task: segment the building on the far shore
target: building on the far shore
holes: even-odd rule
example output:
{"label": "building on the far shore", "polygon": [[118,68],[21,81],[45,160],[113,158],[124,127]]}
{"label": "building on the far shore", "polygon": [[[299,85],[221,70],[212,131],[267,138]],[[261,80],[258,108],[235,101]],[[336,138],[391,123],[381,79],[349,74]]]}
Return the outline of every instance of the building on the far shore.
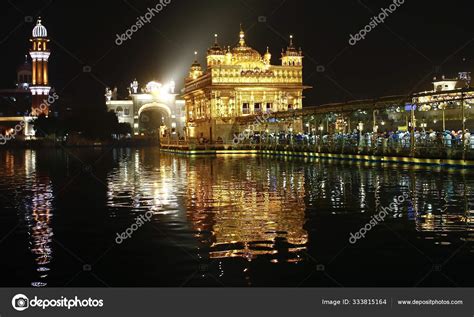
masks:
{"label": "building on the far shore", "polygon": [[35,133],[32,122],[40,115],[44,115],[48,116],[50,112],[51,99],[57,100],[50,95],[51,89],[49,81],[48,61],[51,53],[50,51],[48,33],[46,28],[42,23],[41,18],[38,18],[37,22],[32,31],[32,36],[30,40],[32,44],[29,54],[31,61],[29,61],[29,57],[25,55],[25,62],[17,69],[17,79],[15,88],[0,90],[0,135],[16,139],[31,139],[35,137]]}
{"label": "building on the far shore", "polygon": [[[474,92],[471,87],[471,72],[459,72],[457,77],[453,78],[448,78],[444,75],[433,79],[433,91],[426,91],[414,94],[412,103],[415,105],[417,112],[417,118],[415,121],[415,127],[422,128],[431,128],[437,130],[460,130],[464,125],[464,129],[472,125],[472,120],[471,115],[474,104]],[[465,122],[462,124],[458,123],[461,121]]]}
{"label": "building on the far shore", "polygon": [[302,121],[298,119],[285,121],[268,118],[270,113],[286,112],[302,108],[304,89],[311,88],[303,85],[303,50],[295,48],[292,35],[289,44],[286,50],[282,52],[281,65],[272,65],[272,56],[268,48],[265,54],[261,54],[246,44],[245,33],[241,28],[238,46],[231,48],[222,48],[218,43],[216,34],[214,45],[207,51],[207,67],[205,71],[197,60],[192,65],[185,81],[185,88],[183,96],[186,104],[186,134],[189,139],[205,139],[211,142],[219,141],[230,142],[236,134],[244,132],[253,121],[261,122],[256,132],[264,132],[289,131],[294,133],[303,132]]}
{"label": "building on the far shore", "polygon": [[109,88],[106,89],[106,104],[108,111],[112,111],[117,115],[119,123],[126,123],[130,125],[134,137],[141,136],[160,136],[160,138],[168,138],[172,140],[177,140],[184,137],[184,100],[179,100],[175,91],[175,83],[162,84],[154,81],[150,82],[144,87],[140,87],[138,81],[133,81],[128,89],[128,98],[120,100],[118,97],[117,88],[113,90]]}
{"label": "building on the far shore", "polygon": [[32,79],[32,66],[28,59],[28,56],[25,56],[25,62],[18,67],[16,84],[14,88],[0,90],[0,121],[5,122],[10,117],[19,117],[29,115],[31,111],[32,102],[31,93],[29,89]]}

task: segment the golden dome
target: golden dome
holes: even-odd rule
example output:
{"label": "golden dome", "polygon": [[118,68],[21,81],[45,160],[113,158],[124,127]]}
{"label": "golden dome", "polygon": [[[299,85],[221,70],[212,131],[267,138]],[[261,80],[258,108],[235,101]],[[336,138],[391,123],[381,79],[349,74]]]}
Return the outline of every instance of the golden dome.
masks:
{"label": "golden dome", "polygon": [[232,51],[233,57],[236,61],[243,62],[258,62],[262,60],[262,56],[259,52],[252,48],[247,46],[245,42],[245,34],[241,27],[239,46],[235,47]]}
{"label": "golden dome", "polygon": [[262,60],[262,58],[261,54],[252,48],[248,47],[237,47],[232,50],[233,57],[237,60],[240,61],[257,62]]}

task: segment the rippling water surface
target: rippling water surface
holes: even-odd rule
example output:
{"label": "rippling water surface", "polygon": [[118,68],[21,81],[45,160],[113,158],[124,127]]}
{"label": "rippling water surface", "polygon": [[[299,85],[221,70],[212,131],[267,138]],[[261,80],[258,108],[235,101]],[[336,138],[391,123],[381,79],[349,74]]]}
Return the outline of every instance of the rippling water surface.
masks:
{"label": "rippling water surface", "polygon": [[[250,156],[190,157],[159,153],[158,149],[93,149],[0,151],[0,253],[0,286],[257,286],[474,286],[471,270],[474,221],[473,171],[446,170],[400,166],[361,164]],[[364,237],[352,244],[348,238],[372,221],[374,215],[390,205],[394,206],[385,219],[369,229]],[[404,195],[409,198],[402,203],[396,198]]]}

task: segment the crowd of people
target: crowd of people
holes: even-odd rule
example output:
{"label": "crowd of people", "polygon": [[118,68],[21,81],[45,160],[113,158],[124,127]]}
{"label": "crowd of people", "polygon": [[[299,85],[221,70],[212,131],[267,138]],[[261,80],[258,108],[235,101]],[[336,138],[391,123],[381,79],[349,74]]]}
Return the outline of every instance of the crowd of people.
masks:
{"label": "crowd of people", "polygon": [[[350,133],[336,133],[332,134],[322,133],[318,134],[310,133],[291,133],[287,132],[273,133],[256,133],[249,139],[249,143],[280,144],[309,145],[341,145],[359,147],[411,147],[412,137],[410,132],[404,131],[364,132],[355,130]],[[463,136],[462,130],[454,131],[435,131],[431,130],[427,131],[415,131],[414,135],[415,145],[418,147],[445,147],[449,148],[462,147],[464,141],[464,146],[469,149],[474,149],[474,133],[472,134],[466,129]]]}

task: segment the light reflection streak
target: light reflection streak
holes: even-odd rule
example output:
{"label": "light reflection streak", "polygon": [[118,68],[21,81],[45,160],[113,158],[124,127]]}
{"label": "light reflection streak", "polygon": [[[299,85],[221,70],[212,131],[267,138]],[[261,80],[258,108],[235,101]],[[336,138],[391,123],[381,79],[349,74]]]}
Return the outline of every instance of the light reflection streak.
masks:
{"label": "light reflection streak", "polygon": [[37,163],[36,151],[30,150],[24,151],[24,168],[26,181],[24,185],[24,192],[28,194],[23,199],[22,207],[26,212],[24,215],[28,229],[29,241],[29,249],[35,257],[37,277],[38,278],[30,283],[34,287],[44,287],[48,286],[48,278],[50,271],[50,265],[53,257],[52,240],[53,235],[52,220],[53,201],[54,197],[53,192],[53,186],[48,174],[44,173],[38,173],[36,169]]}

